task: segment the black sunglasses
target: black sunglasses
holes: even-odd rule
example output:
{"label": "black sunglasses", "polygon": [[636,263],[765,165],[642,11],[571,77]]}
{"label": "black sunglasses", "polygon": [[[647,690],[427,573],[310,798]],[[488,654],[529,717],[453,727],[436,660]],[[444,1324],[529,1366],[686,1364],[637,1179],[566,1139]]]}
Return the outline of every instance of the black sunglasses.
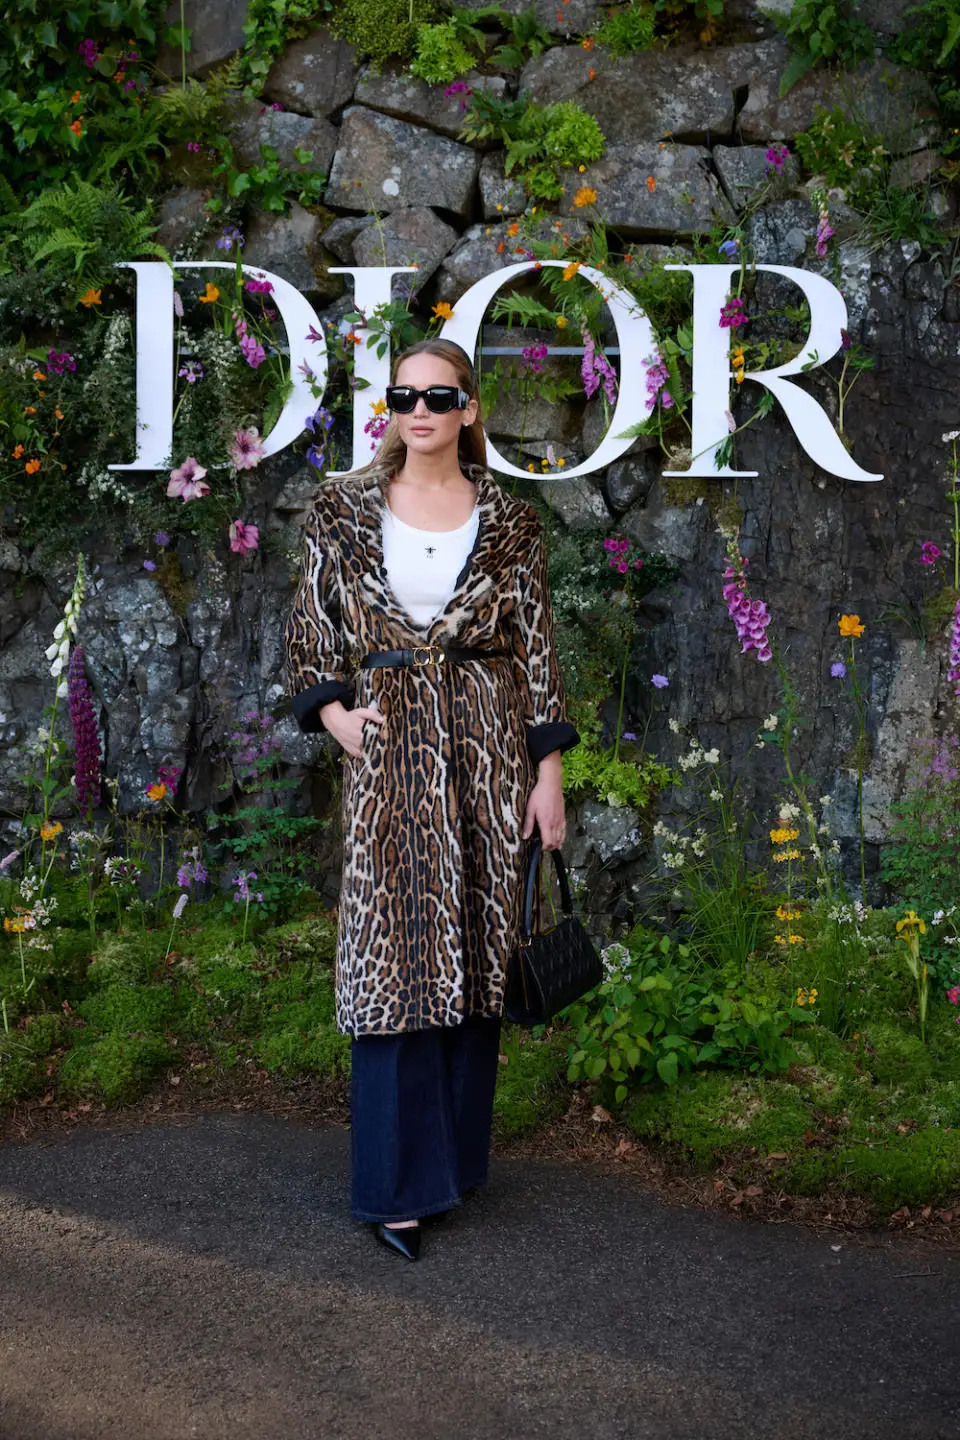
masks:
{"label": "black sunglasses", "polygon": [[389,409],[394,413],[407,414],[413,412],[419,399],[423,399],[429,412],[437,414],[448,413],[455,409],[464,409],[470,401],[470,397],[465,391],[454,386],[435,385],[424,389],[418,389],[408,386],[386,386],[386,402]]}

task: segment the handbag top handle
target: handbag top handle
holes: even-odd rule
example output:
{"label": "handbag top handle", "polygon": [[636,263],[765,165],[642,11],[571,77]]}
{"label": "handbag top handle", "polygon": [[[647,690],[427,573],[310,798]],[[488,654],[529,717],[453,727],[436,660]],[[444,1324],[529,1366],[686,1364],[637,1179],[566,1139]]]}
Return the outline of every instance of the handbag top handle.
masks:
{"label": "handbag top handle", "polygon": [[[539,901],[538,888],[539,872],[542,849],[542,837],[537,832],[531,842],[531,851],[526,886],[523,921],[521,931],[522,938],[529,939],[533,933],[533,910],[535,894]],[[561,912],[567,917],[572,916],[572,901],[565,864],[560,849],[554,849],[546,852],[552,858],[560,889]]]}

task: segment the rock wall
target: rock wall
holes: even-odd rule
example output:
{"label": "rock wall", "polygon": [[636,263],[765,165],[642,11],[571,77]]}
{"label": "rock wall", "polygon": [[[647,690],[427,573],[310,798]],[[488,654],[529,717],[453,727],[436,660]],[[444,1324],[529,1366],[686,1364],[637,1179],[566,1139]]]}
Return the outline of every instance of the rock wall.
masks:
{"label": "rock wall", "polygon": [[[912,736],[955,730],[957,701],[946,685],[945,633],[923,644],[909,618],[925,600],[919,544],[946,534],[946,451],[940,433],[957,425],[960,370],[960,289],[942,261],[927,259],[915,243],[875,246],[839,225],[839,267],[852,331],[877,361],[855,389],[846,418],[857,462],[886,478],[874,485],[839,481],[817,470],[777,414],[743,434],[737,465],[759,472],[735,487],[752,584],[768,603],[797,684],[805,726],[797,740],[797,762],[836,803],[835,827],[852,859],[857,836],[853,714],[828,674],[838,650],[837,615],[856,610],[869,626],[862,646],[872,756],[864,793],[873,868],[890,804],[900,791]],[[468,77],[468,84],[544,102],[572,98],[597,117],[608,142],[604,159],[564,179],[594,185],[610,227],[653,259],[712,223],[743,217],[760,262],[796,265],[836,277],[814,250],[816,219],[806,195],[787,186],[754,211],[769,142],[791,138],[811,123],[817,105],[857,103],[903,161],[903,184],[924,173],[937,136],[935,107],[925,81],[879,59],[851,78],[812,73],[780,100],[777,83],[789,51],[762,12],[741,4],[739,43],[713,49],[677,48],[616,61],[576,40],[600,9],[592,0],[572,0],[563,11],[537,3],[558,44],[517,72]],[[265,140],[291,165],[301,145],[329,175],[324,214],[249,215],[245,259],[287,277],[335,321],[350,307],[342,277],[327,275],[329,264],[417,264],[420,302],[455,301],[472,282],[509,261],[490,222],[528,206],[521,186],[504,175],[502,152],[460,142],[460,100],[397,69],[377,73],[342,42],[319,29],[292,45],[270,71],[262,102],[236,107],[236,153],[250,161]],[[300,527],[314,487],[314,475],[290,452],[261,467],[255,520],[270,543],[242,574],[203,551],[181,544],[182,603],[173,602],[132,561],[86,544],[94,569],[82,627],[90,674],[100,701],[107,773],[118,777],[120,811],[133,812],[162,761],[185,767],[179,803],[197,813],[218,803],[219,747],[239,710],[277,709],[286,760],[305,775],[299,809],[322,808],[330,798],[338,749],[329,738],[305,739],[288,717],[280,683],[282,626],[294,585]],[[783,780],[777,752],[754,747],[763,718],[775,707],[775,674],[739,651],[720,593],[723,547],[715,522],[716,502],[734,495],[730,482],[669,483],[659,451],[639,440],[627,458],[598,476],[538,481],[545,501],[570,529],[608,533],[613,526],[678,563],[681,579],[644,601],[624,728],[642,728],[653,670],[671,675],[668,699],[649,728],[648,744],[664,761],[674,759],[682,743],[666,724],[676,718],[732,760],[746,800],[764,818]],[[52,695],[45,650],[72,582],[66,567],[37,581],[12,543],[0,542],[0,805],[11,816],[20,812],[23,751]],[[651,864],[637,815],[590,801],[575,806],[567,851],[576,878],[591,881],[589,904],[608,919],[626,916]],[[487,426],[501,449],[523,437],[532,457],[550,440],[572,461],[596,448],[600,422],[595,405],[573,403],[501,406]],[[168,193],[159,207],[160,239],[182,258],[217,258],[200,187]],[[187,3],[187,21],[201,25],[188,68],[203,75],[240,44],[244,5]],[[811,391],[832,415],[837,395],[829,379],[812,374]],[[873,23],[895,30],[900,12],[886,5]],[[334,840],[325,884],[335,894],[337,866]],[[693,797],[671,791],[668,808],[683,811]],[[953,224],[950,200],[937,196],[944,224]],[[366,213],[374,205],[385,218],[377,228]],[[557,208],[577,226],[569,200]]]}

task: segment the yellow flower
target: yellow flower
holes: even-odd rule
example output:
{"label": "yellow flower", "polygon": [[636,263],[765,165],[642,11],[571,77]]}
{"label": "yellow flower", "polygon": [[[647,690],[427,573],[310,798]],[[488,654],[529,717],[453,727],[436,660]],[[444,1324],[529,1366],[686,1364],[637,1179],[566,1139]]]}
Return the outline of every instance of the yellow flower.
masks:
{"label": "yellow flower", "polygon": [[796,1004],[801,1006],[806,1003],[808,996],[808,992],[802,987],[798,989],[796,1000]]}
{"label": "yellow flower", "polygon": [[584,164],[580,164],[578,167],[578,173],[584,173],[586,168]]}
{"label": "yellow flower", "polygon": [[896,928],[898,935],[905,931],[910,931],[917,930],[921,934],[925,934],[927,926],[921,917],[917,916],[914,910],[910,909],[905,917],[896,923]]}
{"label": "yellow flower", "polygon": [[[801,944],[805,943],[804,939],[801,935],[789,933],[788,938],[790,945]],[[817,992],[813,990],[812,995],[815,995]]]}
{"label": "yellow flower", "polygon": [[801,852],[797,849],[791,849],[775,852],[772,857],[773,861],[777,863],[801,858]]}
{"label": "yellow flower", "polygon": [[556,328],[561,329],[566,328],[568,322],[566,316],[561,315],[556,318]]}
{"label": "yellow flower", "polygon": [[52,822],[48,821],[41,826],[40,833],[41,839],[45,842],[52,840],[62,831],[63,827],[59,822]]}
{"label": "yellow flower", "polygon": [[454,311],[448,302],[440,302],[433,307],[433,315],[439,319],[448,320],[453,319]]}
{"label": "yellow flower", "polygon": [[158,801],[163,799],[168,792],[166,785],[161,782],[157,782],[148,787],[146,793],[148,798],[152,801]]}
{"label": "yellow flower", "polygon": [[810,1002],[812,1003],[814,999],[818,997],[818,990],[814,988],[809,993]]}
{"label": "yellow flower", "polygon": [[504,205],[503,204],[498,202],[496,205],[496,209],[499,211],[503,211],[504,207]]}
{"label": "yellow flower", "polygon": [[579,270],[581,262],[572,262],[567,265],[562,274],[562,278],[565,282],[571,280]]}
{"label": "yellow flower", "polygon": [[775,845],[784,845],[791,841],[799,838],[799,830],[795,828],[782,828],[773,829],[769,832],[771,843]]}
{"label": "yellow flower", "polygon": [[528,472],[534,472],[536,466],[532,463],[528,463],[527,468]]}
{"label": "yellow flower", "polygon": [[860,623],[858,614],[842,615],[839,620],[839,632],[842,637],[861,637],[866,627]]}
{"label": "yellow flower", "polygon": [[371,403],[371,408],[376,416],[380,416],[387,413],[387,406],[385,401],[381,399]]}
{"label": "yellow flower", "polygon": [[88,308],[101,304],[101,290],[90,287],[79,298],[79,303]]}
{"label": "yellow flower", "polygon": [[199,297],[199,302],[209,304],[216,302],[220,297],[220,290],[211,282],[207,282],[204,295]]}
{"label": "yellow flower", "polygon": [[564,467],[566,463],[565,459],[561,457],[562,458],[558,458],[557,463],[558,467]]}
{"label": "yellow flower", "polygon": [[801,911],[787,907],[779,906],[776,911],[777,918],[788,921],[794,919],[800,918]]}
{"label": "yellow flower", "polygon": [[9,933],[23,933],[26,928],[25,918],[12,919],[9,917],[4,917],[4,930]]}
{"label": "yellow flower", "polygon": [[594,188],[584,185],[576,192],[572,204],[577,208],[582,208],[588,205],[595,203],[597,199],[597,192]]}

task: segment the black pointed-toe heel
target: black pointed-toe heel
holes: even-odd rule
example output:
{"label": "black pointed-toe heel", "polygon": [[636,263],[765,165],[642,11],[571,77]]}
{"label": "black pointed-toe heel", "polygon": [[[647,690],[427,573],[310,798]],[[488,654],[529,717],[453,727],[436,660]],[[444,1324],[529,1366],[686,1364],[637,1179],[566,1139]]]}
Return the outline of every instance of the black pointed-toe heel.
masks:
{"label": "black pointed-toe heel", "polygon": [[421,1225],[411,1226],[398,1229],[391,1229],[383,1222],[377,1222],[375,1226],[375,1233],[379,1242],[399,1252],[412,1262],[419,1257],[421,1242]]}

